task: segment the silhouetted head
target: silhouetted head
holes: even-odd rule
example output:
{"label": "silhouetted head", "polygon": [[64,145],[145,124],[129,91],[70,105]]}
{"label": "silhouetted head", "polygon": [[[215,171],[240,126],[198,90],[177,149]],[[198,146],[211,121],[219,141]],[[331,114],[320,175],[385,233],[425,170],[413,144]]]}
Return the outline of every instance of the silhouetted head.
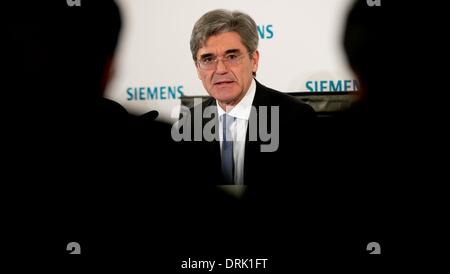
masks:
{"label": "silhouetted head", "polygon": [[66,5],[62,8],[62,13],[59,17],[63,25],[55,28],[56,33],[54,39],[59,45],[56,57],[60,57],[59,60],[55,60],[58,68],[63,71],[62,76],[67,88],[73,92],[79,92],[80,95],[87,96],[92,94],[85,94],[85,91],[97,96],[102,95],[110,73],[111,65],[118,40],[121,27],[121,19],[118,7],[113,0],[96,0],[94,1],[82,1],[81,7],[70,7]]}
{"label": "silhouetted head", "polygon": [[356,74],[360,82],[365,99],[369,98],[376,101],[393,101],[397,100],[400,93],[407,94],[402,88],[405,84],[405,79],[401,76],[411,69],[407,64],[409,57],[404,53],[410,45],[408,44],[407,19],[403,19],[399,12],[402,7],[400,3],[392,3],[397,1],[381,1],[381,6],[369,6],[366,0],[357,0],[352,6],[347,18],[343,40],[344,47],[347,58],[351,67]]}
{"label": "silhouetted head", "polygon": [[50,114],[50,117],[59,115],[63,117],[69,113],[77,113],[86,110],[85,105],[89,104],[93,105],[102,98],[104,89],[109,76],[111,63],[118,41],[121,24],[121,19],[118,7],[113,0],[97,0],[93,1],[81,1],[81,6],[69,6],[66,1],[15,1],[6,5],[2,10],[4,14],[14,14],[6,22],[6,45],[8,49],[3,53],[7,56],[5,64],[8,70],[6,87],[8,91],[8,112],[13,115],[44,120],[49,118],[35,118],[42,114]]}

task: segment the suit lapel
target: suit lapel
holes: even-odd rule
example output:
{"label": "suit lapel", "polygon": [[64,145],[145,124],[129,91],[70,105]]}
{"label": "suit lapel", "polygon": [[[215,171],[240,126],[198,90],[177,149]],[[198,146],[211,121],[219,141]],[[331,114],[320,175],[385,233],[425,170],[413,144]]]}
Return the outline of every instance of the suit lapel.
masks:
{"label": "suit lapel", "polygon": [[202,131],[206,125],[214,120],[214,123],[218,126],[213,130],[215,130],[214,135],[214,140],[210,142],[207,141],[203,142],[209,151],[208,155],[212,158],[207,159],[210,163],[214,169],[216,169],[221,175],[221,156],[220,149],[219,134],[219,130],[218,125],[219,127],[218,113],[217,106],[216,102],[214,98],[208,98],[202,105],[202,116],[204,111],[208,107],[213,108],[213,114],[209,117],[202,117]]}
{"label": "suit lapel", "polygon": [[216,140],[219,140],[219,130],[218,125],[219,127],[218,113],[217,106],[215,101],[212,97],[203,103],[202,108],[202,115],[206,108],[211,108],[213,109],[211,117],[202,117],[202,130],[205,129],[205,126],[210,123],[213,122],[217,125],[214,129],[214,140],[211,142],[207,142],[210,143],[214,146],[219,146],[219,151],[220,149],[220,143]]}
{"label": "suit lapel", "polygon": [[[261,141],[257,133],[257,141],[249,141],[250,124],[253,123],[257,126],[259,132],[259,116],[253,111],[252,111],[249,118],[249,123],[246,134],[245,156],[244,165],[244,180],[246,183],[251,182],[254,177],[254,174],[259,171],[257,169],[258,167],[256,163],[260,161],[259,157],[260,155]],[[255,79],[256,85],[256,90],[254,99],[252,103],[252,107],[253,107],[258,111],[260,106],[270,106],[270,101],[266,90],[264,86],[262,85]],[[270,110],[268,118],[270,119]]]}

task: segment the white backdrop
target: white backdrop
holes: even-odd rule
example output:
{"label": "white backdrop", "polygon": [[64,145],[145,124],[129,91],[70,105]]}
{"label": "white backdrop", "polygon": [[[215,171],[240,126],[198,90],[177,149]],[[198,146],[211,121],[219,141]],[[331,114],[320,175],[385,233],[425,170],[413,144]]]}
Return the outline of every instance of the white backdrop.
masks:
{"label": "white backdrop", "polygon": [[174,120],[170,116],[173,108],[180,105],[180,95],[207,95],[198,77],[191,55],[189,44],[192,28],[198,18],[208,11],[219,8],[238,10],[248,13],[258,25],[260,38],[260,61],[257,79],[266,86],[285,92],[308,92],[335,91],[336,87],[347,91],[356,89],[352,84],[354,78],[345,60],[341,44],[344,22],[351,0],[230,0],[226,1],[209,0],[118,0],[123,19],[121,38],[115,61],[116,67],[113,80],[109,84],[106,96],[122,104],[132,113],[139,114],[152,110],[159,110],[161,120]]}

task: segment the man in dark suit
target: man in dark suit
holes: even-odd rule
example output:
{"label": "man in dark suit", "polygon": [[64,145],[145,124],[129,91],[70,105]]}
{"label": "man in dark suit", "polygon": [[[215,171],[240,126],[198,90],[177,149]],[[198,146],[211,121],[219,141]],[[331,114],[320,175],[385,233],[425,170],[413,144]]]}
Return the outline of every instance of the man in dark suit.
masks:
{"label": "man in dark suit", "polygon": [[300,143],[300,136],[307,138],[305,124],[315,116],[312,108],[294,98],[264,86],[255,80],[259,59],[257,26],[252,18],[246,14],[237,11],[213,10],[202,16],[196,23],[193,29],[190,43],[192,56],[196,66],[198,75],[208,93],[212,97],[182,114],[181,124],[185,127],[189,124],[192,134],[188,134],[181,138],[176,135],[174,139],[184,139],[191,147],[190,156],[197,158],[192,164],[202,167],[202,172],[207,183],[247,185],[255,183],[273,183],[288,175],[293,166],[287,156],[289,152],[293,157]]}

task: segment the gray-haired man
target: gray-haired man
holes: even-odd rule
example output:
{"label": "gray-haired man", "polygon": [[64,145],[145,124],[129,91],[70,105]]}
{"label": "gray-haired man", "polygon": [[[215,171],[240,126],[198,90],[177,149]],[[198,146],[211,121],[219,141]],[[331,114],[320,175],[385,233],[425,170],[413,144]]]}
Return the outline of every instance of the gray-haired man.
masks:
{"label": "gray-haired man", "polygon": [[239,11],[214,10],[204,14],[196,23],[191,34],[190,47],[199,78],[211,98],[190,110],[188,116],[194,132],[208,133],[208,124],[212,123],[216,126],[210,132],[215,136],[213,140],[203,137],[203,143],[196,142],[196,155],[199,159],[195,163],[203,167],[202,170],[222,175],[220,179],[211,175],[210,180],[218,184],[250,184],[256,181],[272,181],[279,176],[274,176],[285,160],[284,153],[293,148],[291,140],[299,135],[301,123],[314,117],[314,112],[312,108],[292,97],[264,86],[254,79],[258,70],[259,58],[257,25],[251,17]]}

